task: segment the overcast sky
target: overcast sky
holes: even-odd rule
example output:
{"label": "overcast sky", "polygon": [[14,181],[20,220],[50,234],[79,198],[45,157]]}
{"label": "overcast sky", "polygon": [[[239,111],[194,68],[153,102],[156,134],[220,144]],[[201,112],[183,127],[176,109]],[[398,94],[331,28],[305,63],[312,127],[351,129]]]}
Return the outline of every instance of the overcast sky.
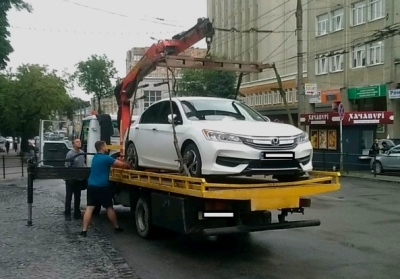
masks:
{"label": "overcast sky", "polygon": [[[168,39],[177,33],[184,31],[196,24],[197,18],[206,17],[206,0],[67,0],[25,0],[33,6],[33,13],[11,11],[8,16],[11,27],[11,43],[14,50],[10,57],[9,67],[15,68],[24,63],[47,64],[49,68],[61,71],[66,67],[71,74],[75,69],[74,65],[81,60],[85,60],[92,54],[106,54],[114,63],[120,77],[125,76],[126,52],[133,47],[149,46],[156,42],[150,38],[163,39]],[[73,94],[87,101],[91,98],[80,89],[76,88]],[[205,40],[195,46],[205,47]],[[161,17],[164,21],[155,19]]]}

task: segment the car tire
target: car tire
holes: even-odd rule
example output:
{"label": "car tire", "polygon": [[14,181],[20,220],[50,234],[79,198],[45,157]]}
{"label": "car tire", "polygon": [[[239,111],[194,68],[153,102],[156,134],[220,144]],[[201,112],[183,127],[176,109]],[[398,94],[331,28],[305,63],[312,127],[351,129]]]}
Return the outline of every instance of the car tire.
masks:
{"label": "car tire", "polygon": [[137,201],[135,213],[135,219],[137,231],[141,238],[150,238],[152,235],[152,215],[150,207],[150,204],[146,198],[142,197]]}
{"label": "car tire", "polygon": [[186,164],[188,168],[190,175],[194,177],[201,177],[202,175],[202,162],[201,158],[200,153],[197,147],[194,143],[189,143],[185,148],[183,152],[184,161],[187,162]]}
{"label": "car tire", "polygon": [[127,147],[125,152],[126,152],[125,156],[126,160],[126,162],[128,162],[134,170],[138,170],[142,169],[139,166],[138,160],[138,156],[136,148],[134,144],[135,143],[130,142]]}
{"label": "car tire", "polygon": [[384,172],[383,169],[381,162],[377,161],[374,163],[374,169],[376,174],[382,174]]}

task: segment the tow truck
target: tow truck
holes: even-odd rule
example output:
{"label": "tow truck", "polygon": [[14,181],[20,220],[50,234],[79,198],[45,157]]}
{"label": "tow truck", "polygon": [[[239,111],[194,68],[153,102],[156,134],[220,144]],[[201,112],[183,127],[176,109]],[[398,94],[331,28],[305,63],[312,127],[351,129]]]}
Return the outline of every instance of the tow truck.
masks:
{"label": "tow truck", "polygon": [[[191,177],[185,169],[185,159],[179,156],[179,143],[177,143],[177,155],[182,171],[178,173],[172,173],[161,170],[140,170],[111,168],[110,179],[114,194],[114,204],[129,207],[134,215],[138,234],[144,238],[149,238],[160,227],[184,234],[200,234],[206,236],[212,236],[282,229],[319,226],[320,220],[307,220],[287,221],[288,213],[304,213],[304,209],[311,206],[311,196],[340,190],[340,172],[314,171],[296,181],[285,183],[262,177],[229,177],[221,178]],[[117,123],[120,136],[119,145],[111,142],[113,131],[113,118],[106,114],[97,114],[88,118],[89,125],[82,125],[80,136],[84,149],[88,168],[46,167],[45,159],[38,164],[30,164],[28,170],[28,226],[32,224],[33,181],[40,179],[87,179],[90,171],[90,157],[94,152],[93,143],[97,140],[104,140],[113,152],[112,157],[122,157],[129,162],[128,154],[125,154],[127,134],[132,121],[131,100],[136,101],[136,90],[143,78],[158,66],[165,66],[169,68],[186,68],[224,70],[239,72],[260,72],[270,67],[269,64],[212,59],[209,54],[210,46],[215,31],[209,19],[203,17],[189,30],[178,34],[170,40],[161,41],[151,46],[141,59],[115,89],[115,95],[118,105]],[[206,37],[208,51],[206,58],[196,58],[179,56],[182,52]],[[279,210],[278,222],[273,222],[272,214],[273,210]],[[239,75],[238,89],[241,80]]]}

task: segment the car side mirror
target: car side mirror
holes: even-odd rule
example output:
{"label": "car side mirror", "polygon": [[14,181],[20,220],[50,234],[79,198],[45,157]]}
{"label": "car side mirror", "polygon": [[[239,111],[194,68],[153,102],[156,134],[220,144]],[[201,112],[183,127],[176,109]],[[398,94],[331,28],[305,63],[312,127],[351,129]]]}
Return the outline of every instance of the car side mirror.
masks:
{"label": "car side mirror", "polygon": [[176,124],[182,124],[182,121],[177,118],[179,117],[175,114],[170,114],[166,117],[168,117],[168,121],[171,125],[172,123]]}

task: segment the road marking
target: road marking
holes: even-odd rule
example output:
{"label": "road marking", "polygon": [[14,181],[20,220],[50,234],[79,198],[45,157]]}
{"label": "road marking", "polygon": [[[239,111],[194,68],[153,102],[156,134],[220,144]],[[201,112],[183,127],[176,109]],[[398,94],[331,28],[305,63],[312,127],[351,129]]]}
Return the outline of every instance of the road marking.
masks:
{"label": "road marking", "polygon": [[321,195],[317,195],[314,197],[319,197],[332,200],[342,201],[346,200],[343,198],[339,198],[327,196]]}

